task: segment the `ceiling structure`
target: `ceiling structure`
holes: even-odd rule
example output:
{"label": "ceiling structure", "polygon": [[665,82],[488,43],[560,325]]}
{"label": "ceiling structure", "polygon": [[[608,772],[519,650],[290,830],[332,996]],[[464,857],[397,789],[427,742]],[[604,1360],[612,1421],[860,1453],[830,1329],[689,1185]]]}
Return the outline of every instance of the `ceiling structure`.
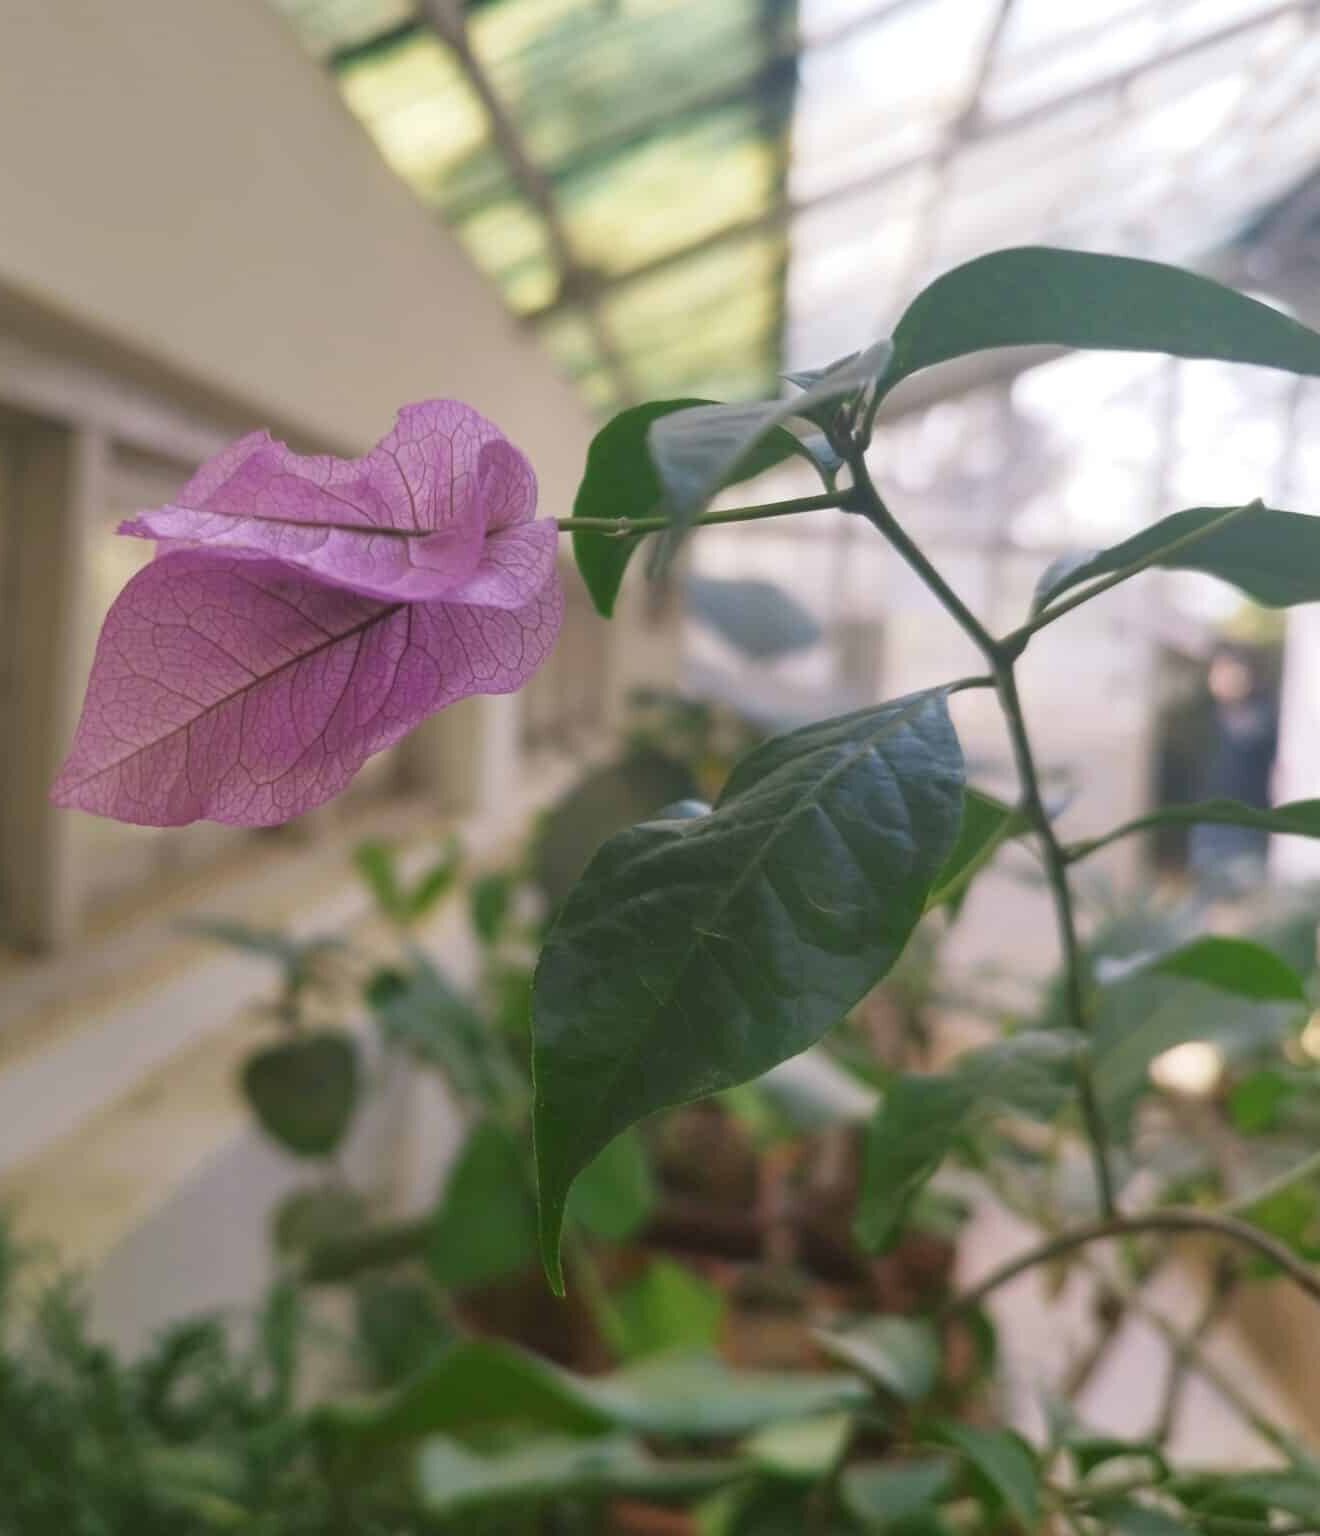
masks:
{"label": "ceiling structure", "polygon": [[719,398],[773,394],[780,371],[828,361],[888,327],[910,294],[936,272],[999,245],[1044,242],[1194,261],[1239,239],[1320,165],[1320,0],[468,0],[272,0],[327,69],[388,163],[441,218],[602,413],[642,398],[702,395]]}

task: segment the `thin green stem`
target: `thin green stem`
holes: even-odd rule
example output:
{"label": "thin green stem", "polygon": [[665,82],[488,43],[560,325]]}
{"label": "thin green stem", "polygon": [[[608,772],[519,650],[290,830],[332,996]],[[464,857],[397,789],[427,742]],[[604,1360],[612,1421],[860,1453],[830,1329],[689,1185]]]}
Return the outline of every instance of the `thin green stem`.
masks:
{"label": "thin green stem", "polygon": [[[1086,997],[1086,961],[1078,935],[1074,907],[1066,870],[1066,859],[1045,806],[1012,663],[1002,659],[995,662],[996,683],[1009,732],[1022,791],[1022,807],[1038,838],[1063,950],[1065,1005],[1071,1027],[1083,1035],[1088,1033]],[[1080,1056],[1075,1067],[1081,1113],[1091,1153],[1100,1206],[1107,1219],[1116,1214],[1115,1188],[1107,1150],[1108,1136],[1089,1061]]]}
{"label": "thin green stem", "polygon": [[1161,545],[1139,560],[1079,591],[1055,605],[1048,607],[1027,623],[1012,632],[1000,642],[1005,648],[1020,650],[1032,636],[1069,612],[1145,570],[1166,560],[1172,555],[1199,542],[1256,507],[1259,502],[1229,509],[1218,518],[1165,545]]}
{"label": "thin green stem", "polygon": [[1283,1269],[1311,1299],[1320,1304],[1320,1271],[1305,1263],[1285,1245],[1254,1226],[1222,1212],[1173,1206],[1124,1217],[1115,1217],[1066,1231],[1040,1244],[995,1269],[987,1277],[950,1304],[950,1310],[959,1311],[981,1304],[992,1292],[1022,1274],[1093,1242],[1151,1232],[1192,1232],[1211,1235],[1252,1250]]}
{"label": "thin green stem", "polygon": [[[696,527],[738,523],[841,507],[846,499],[846,493],[823,493],[812,496],[703,514],[694,521]],[[660,516],[634,519],[590,517],[574,517],[557,519],[557,527],[562,532],[593,531],[616,537],[627,537],[668,529],[674,526],[671,519]]]}
{"label": "thin green stem", "polygon": [[897,521],[880,496],[871,478],[861,449],[854,449],[847,456],[847,462],[852,472],[857,500],[856,510],[877,528],[960,626],[987,659],[993,662],[999,655],[999,646],[992,636]]}
{"label": "thin green stem", "polygon": [[[880,496],[870,476],[862,449],[855,445],[846,457],[853,476],[857,510],[878,529],[989,661],[1008,724],[1023,794],[1023,810],[1032,823],[1042,850],[1061,939],[1069,1020],[1076,1030],[1086,1033],[1084,964],[1066,872],[1066,861],[1046,811],[1012,666],[1022,647],[996,640],[899,524]],[[1079,1056],[1076,1071],[1083,1123],[1090,1149],[1102,1212],[1108,1219],[1116,1213],[1114,1185],[1107,1152],[1108,1140],[1088,1061]]]}

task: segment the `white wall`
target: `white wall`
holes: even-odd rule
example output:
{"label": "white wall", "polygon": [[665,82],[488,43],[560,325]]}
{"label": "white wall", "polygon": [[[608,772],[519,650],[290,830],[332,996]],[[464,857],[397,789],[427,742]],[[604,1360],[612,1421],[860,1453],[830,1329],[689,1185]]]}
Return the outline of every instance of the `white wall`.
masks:
{"label": "white wall", "polygon": [[0,9],[0,281],[108,337],[148,353],[266,416],[333,445],[360,449],[386,430],[399,403],[435,395],[456,395],[493,416],[533,458],[548,506],[570,503],[591,429],[583,405],[527,333],[519,330],[459,248],[386,167],[339,100],[332,82],[300,48],[267,0],[5,0]]}

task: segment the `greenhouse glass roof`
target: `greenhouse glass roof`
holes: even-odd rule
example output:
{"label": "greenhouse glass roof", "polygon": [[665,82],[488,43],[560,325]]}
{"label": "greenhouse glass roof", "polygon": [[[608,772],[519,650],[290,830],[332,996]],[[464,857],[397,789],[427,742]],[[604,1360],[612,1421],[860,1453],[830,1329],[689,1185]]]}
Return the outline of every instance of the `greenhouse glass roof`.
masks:
{"label": "greenhouse glass roof", "polygon": [[999,245],[1048,242],[1194,261],[1236,237],[1320,164],[1320,4],[1315,0],[468,0],[273,0],[326,68],[389,164],[444,221],[602,413],[637,398],[697,394],[721,397],[773,393],[781,369],[816,364],[855,347],[859,334],[882,331],[914,289],[936,271]]}

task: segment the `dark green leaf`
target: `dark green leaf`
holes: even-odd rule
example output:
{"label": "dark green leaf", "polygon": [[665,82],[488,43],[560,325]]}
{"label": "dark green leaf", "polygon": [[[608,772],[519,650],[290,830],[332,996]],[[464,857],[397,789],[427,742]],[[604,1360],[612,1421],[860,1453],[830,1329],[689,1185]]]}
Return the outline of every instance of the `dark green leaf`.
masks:
{"label": "dark green leaf", "polygon": [[1278,1127],[1282,1109],[1296,1096],[1297,1086],[1285,1074],[1273,1068],[1264,1068],[1246,1076],[1233,1086],[1228,1099],[1228,1109],[1236,1129],[1245,1135],[1252,1136],[1272,1131]]}
{"label": "dark green leaf", "polygon": [[480,1121],[469,1133],[448,1180],[433,1219],[427,1255],[429,1270],[441,1286],[460,1290],[482,1285],[520,1271],[535,1259],[536,1225],[527,1154],[521,1142],[494,1120]]}
{"label": "dark green leaf", "polygon": [[722,405],[704,405],[658,416],[649,429],[649,446],[672,520],[678,529],[688,526],[720,489],[754,472],[747,467],[759,456],[764,441],[795,416],[818,422],[818,408],[847,400],[874,382],[890,363],[891,346],[885,340],[844,364],[827,371],[800,394],[781,400]]}
{"label": "dark green leaf", "polygon": [[938,1379],[941,1360],[939,1340],[931,1324],[923,1320],[884,1315],[842,1332],[818,1331],[815,1336],[825,1351],[835,1359],[857,1371],[875,1385],[905,1403],[917,1403],[933,1390]]}
{"label": "dark green leaf", "polygon": [[1079,1434],[1068,1437],[1067,1445],[1080,1475],[1085,1478],[1097,1469],[1115,1461],[1138,1461],[1146,1464],[1140,1470],[1158,1480],[1168,1475],[1168,1467],[1158,1446],[1149,1441],[1131,1441],[1115,1436],[1087,1434]]}
{"label": "dark green leaf", "polygon": [[514,879],[506,872],[494,872],[482,876],[473,882],[469,896],[469,913],[472,926],[482,944],[489,946],[495,942],[502,932],[510,910],[514,892]]}
{"label": "dark green leaf", "polygon": [[[598,432],[590,445],[584,476],[575,499],[573,515],[578,518],[640,519],[662,515],[663,489],[648,447],[648,432],[654,422],[681,411],[713,404],[696,398],[652,402],[623,411]],[[597,611],[611,618],[623,576],[640,538],[579,529],[572,534],[575,559]],[[803,449],[793,435],[781,429],[762,445],[759,452],[724,477],[723,486],[763,472]]]}
{"label": "dark green leaf", "polygon": [[957,911],[973,878],[990,860],[1005,841],[1022,833],[1029,824],[1021,811],[982,791],[969,787],[965,792],[963,812],[958,838],[935,883],[927,903],[928,910],[947,904]]}
{"label": "dark green leaf", "polygon": [[363,1196],[348,1187],[337,1185],[325,1185],[294,1191],[279,1203],[271,1219],[271,1243],[279,1254],[299,1255],[322,1243],[344,1238],[363,1228],[367,1223],[368,1207]]}
{"label": "dark green leaf", "polygon": [[541,1439],[518,1445],[500,1454],[481,1455],[449,1437],[429,1438],[418,1453],[417,1474],[421,1504],[431,1515],[452,1516],[534,1506],[559,1498],[622,1495],[655,1499],[688,1499],[724,1485],[743,1471],[737,1463],[710,1461],[659,1461],[629,1437]]}
{"label": "dark green leaf", "polygon": [[964,1055],[948,1075],[905,1075],[895,1079],[872,1123],[866,1147],[863,1187],[854,1229],[864,1247],[880,1250],[891,1241],[914,1195],[928,1180],[977,1115],[1006,1108],[1047,1119],[1058,1111],[1068,1096],[1072,1079],[1070,1069],[1078,1048],[1076,1040],[1060,1032],[1026,1032]]}
{"label": "dark green leaf", "polygon": [[625,1359],[635,1359],[672,1350],[713,1350],[717,1346],[727,1310],[722,1291],[693,1271],[670,1260],[653,1260],[633,1282],[612,1294],[606,1326],[612,1348]]}
{"label": "dark green leaf", "polygon": [[894,356],[881,384],[886,393],[905,378],[931,365],[987,349],[1031,345],[1147,352],[1261,365],[1305,375],[1320,375],[1320,337],[1280,312],[1224,286],[1175,267],[1132,258],[1042,247],[1001,250],[971,261],[935,279],[910,305],[894,330]]}
{"label": "dark green leaf", "polygon": [[907,1528],[904,1524],[910,1517],[927,1512],[951,1490],[954,1468],[945,1457],[928,1457],[897,1464],[861,1465],[849,1468],[844,1474],[841,1486],[843,1500],[850,1513],[870,1532],[889,1532]]}
{"label": "dark green leaf", "polygon": [[955,837],[963,767],[943,692],[936,690],[767,741],[741,761],[710,815],[649,823],[622,833],[602,847],[564,907],[540,957],[534,993],[535,1118],[544,1258],[556,1279],[559,1234],[566,1192],[580,1170],[619,1131],[657,1110],[746,1081],[813,1044],[870,990],[902,951]]}
{"label": "dark green leaf", "polygon": [[[1121,543],[1101,551],[1060,557],[1047,569],[1037,586],[1032,611],[1038,612],[1070,588],[1146,561],[1159,568],[1200,571],[1233,584],[1259,603],[1277,608],[1320,600],[1320,517],[1268,508],[1257,502],[1243,509],[1218,507],[1189,509],[1175,513]],[[1194,538],[1203,528],[1212,530]]]}
{"label": "dark green leaf", "polygon": [[982,1428],[950,1421],[936,1427],[935,1437],[960,1453],[977,1472],[984,1485],[1031,1534],[1037,1532],[1041,1520],[1040,1469],[1034,1452],[1021,1436],[1010,1430]]}
{"label": "dark green leaf", "polygon": [[1101,980],[1123,979],[1142,974],[1163,975],[1190,979],[1238,996],[1259,1001],[1307,1001],[1302,979],[1283,960],[1261,945],[1247,939],[1214,935],[1198,938],[1171,951],[1149,955],[1138,955],[1100,972]]}
{"label": "dark green leaf", "polygon": [[454,1323],[446,1317],[433,1287],[420,1280],[383,1275],[365,1276],[354,1289],[355,1340],[376,1385],[391,1386],[406,1380],[456,1340]]}
{"label": "dark green leaf", "polygon": [[657,1194],[643,1139],[633,1128],[616,1138],[581,1173],[570,1194],[566,1218],[579,1223],[595,1236],[613,1242],[622,1242],[635,1234],[649,1219],[655,1206]]}
{"label": "dark green leaf", "polygon": [[756,661],[774,660],[815,645],[822,638],[822,626],[806,608],[784,588],[765,580],[703,577],[693,575],[686,582],[686,595],[691,615],[744,655]]}
{"label": "dark green leaf", "polygon": [[243,1091],[263,1129],[288,1150],[302,1157],[325,1157],[336,1149],[348,1128],[357,1102],[359,1070],[356,1042],[344,1033],[326,1031],[296,1038],[263,1049],[248,1058],[240,1074]]}

